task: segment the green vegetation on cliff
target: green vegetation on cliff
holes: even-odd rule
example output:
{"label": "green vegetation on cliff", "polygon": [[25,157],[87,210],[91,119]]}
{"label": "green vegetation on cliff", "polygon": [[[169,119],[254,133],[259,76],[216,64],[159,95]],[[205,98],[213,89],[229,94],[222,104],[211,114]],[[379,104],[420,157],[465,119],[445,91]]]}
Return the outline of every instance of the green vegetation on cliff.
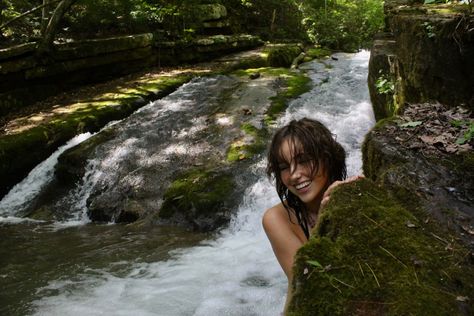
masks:
{"label": "green vegetation on cliff", "polygon": [[[334,49],[354,50],[364,47],[369,47],[374,34],[383,27],[382,0],[326,0],[301,1],[291,0],[173,0],[169,1],[159,0],[126,0],[122,1],[108,0],[67,0],[71,5],[62,16],[58,16],[60,22],[53,32],[53,37],[60,41],[67,41],[71,39],[92,38],[151,32],[158,34],[164,39],[191,39],[201,34],[205,34],[220,29],[225,33],[247,33],[260,36],[264,40],[275,42],[282,41],[304,41],[311,42]],[[46,36],[46,27],[56,7],[64,1],[49,1],[50,5],[43,7],[33,0],[12,1],[4,0],[0,6],[0,43],[4,42],[10,44],[41,40]]]}
{"label": "green vegetation on cliff", "polygon": [[408,210],[391,197],[388,193],[369,180],[363,180],[338,188],[334,194],[335,198],[322,213],[313,235],[308,243],[298,251],[294,273],[295,277],[293,284],[294,294],[289,307],[288,315],[465,315],[473,312],[474,282],[474,270],[468,250],[453,240],[444,240],[443,234],[434,222],[425,222],[425,214],[412,209]]}

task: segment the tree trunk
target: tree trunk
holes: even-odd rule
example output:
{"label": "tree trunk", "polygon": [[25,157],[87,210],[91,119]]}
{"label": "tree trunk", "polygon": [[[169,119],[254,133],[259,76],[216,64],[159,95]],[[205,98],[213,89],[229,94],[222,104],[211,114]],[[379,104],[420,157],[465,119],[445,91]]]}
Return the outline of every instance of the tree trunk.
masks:
{"label": "tree trunk", "polygon": [[57,6],[52,15],[47,26],[42,39],[38,47],[38,54],[42,55],[50,51],[56,34],[62,18],[76,0],[62,0]]}
{"label": "tree trunk", "polygon": [[51,0],[43,0],[43,4],[44,6],[42,9],[41,31],[41,34],[44,36],[49,19],[50,15],[50,4]]}

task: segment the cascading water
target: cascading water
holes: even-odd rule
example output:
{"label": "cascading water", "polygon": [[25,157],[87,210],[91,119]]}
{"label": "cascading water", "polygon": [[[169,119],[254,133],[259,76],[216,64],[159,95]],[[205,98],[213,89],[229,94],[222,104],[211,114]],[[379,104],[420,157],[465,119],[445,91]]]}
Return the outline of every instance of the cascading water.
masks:
{"label": "cascading water", "polygon": [[[120,242],[103,245],[97,249],[88,250],[97,239],[87,239],[88,247],[80,244],[70,252],[91,251],[86,258],[76,259],[72,254],[68,264],[58,264],[58,273],[48,274],[29,290],[31,297],[25,299],[23,303],[29,306],[25,313],[39,315],[160,315],[166,316],[191,315],[278,315],[283,308],[286,292],[286,279],[274,256],[269,243],[261,227],[261,217],[264,210],[279,202],[272,184],[264,176],[265,161],[261,160],[248,171],[254,174],[260,179],[249,187],[235,216],[228,227],[212,238],[208,237],[193,247],[178,248],[188,245],[172,231],[163,231],[142,233],[135,230],[119,237]],[[374,123],[366,82],[369,53],[364,51],[357,54],[338,54],[323,62],[312,62],[302,66],[315,82],[313,89],[292,102],[284,116],[279,120],[278,125],[283,125],[293,118],[310,117],[321,121],[327,125],[348,152],[348,174],[353,175],[361,172],[360,145],[365,134]],[[130,252],[126,260],[113,260],[121,252]],[[103,235],[114,234],[110,224]],[[176,250],[160,248],[167,244]],[[78,227],[78,234],[84,234]],[[92,230],[98,228],[93,226],[88,228]],[[91,264],[84,264],[89,259]]]}

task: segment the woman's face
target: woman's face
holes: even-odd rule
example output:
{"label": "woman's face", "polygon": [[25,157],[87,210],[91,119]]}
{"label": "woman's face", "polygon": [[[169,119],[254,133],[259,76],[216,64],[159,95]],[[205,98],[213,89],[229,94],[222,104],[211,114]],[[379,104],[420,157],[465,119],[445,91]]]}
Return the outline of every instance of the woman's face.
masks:
{"label": "woman's face", "polygon": [[313,164],[318,163],[314,158],[306,155],[305,154],[301,145],[297,140],[293,141],[287,138],[283,142],[281,148],[281,156],[284,160],[279,163],[280,174],[283,184],[295,195],[311,209],[315,208],[318,209],[328,181],[328,176],[321,163],[315,175],[312,174],[312,170]]}

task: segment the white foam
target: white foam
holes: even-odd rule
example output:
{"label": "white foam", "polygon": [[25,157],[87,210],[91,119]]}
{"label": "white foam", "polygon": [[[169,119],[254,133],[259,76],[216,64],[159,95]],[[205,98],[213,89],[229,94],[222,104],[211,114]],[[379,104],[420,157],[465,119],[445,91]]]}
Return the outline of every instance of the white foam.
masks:
{"label": "white foam", "polygon": [[0,215],[22,215],[21,213],[24,209],[41,191],[54,177],[54,168],[57,163],[59,156],[68,149],[77,145],[92,136],[90,133],[84,133],[75,137],[59,148],[48,158],[36,166],[28,175],[25,179],[13,187],[5,197],[0,202]]}

